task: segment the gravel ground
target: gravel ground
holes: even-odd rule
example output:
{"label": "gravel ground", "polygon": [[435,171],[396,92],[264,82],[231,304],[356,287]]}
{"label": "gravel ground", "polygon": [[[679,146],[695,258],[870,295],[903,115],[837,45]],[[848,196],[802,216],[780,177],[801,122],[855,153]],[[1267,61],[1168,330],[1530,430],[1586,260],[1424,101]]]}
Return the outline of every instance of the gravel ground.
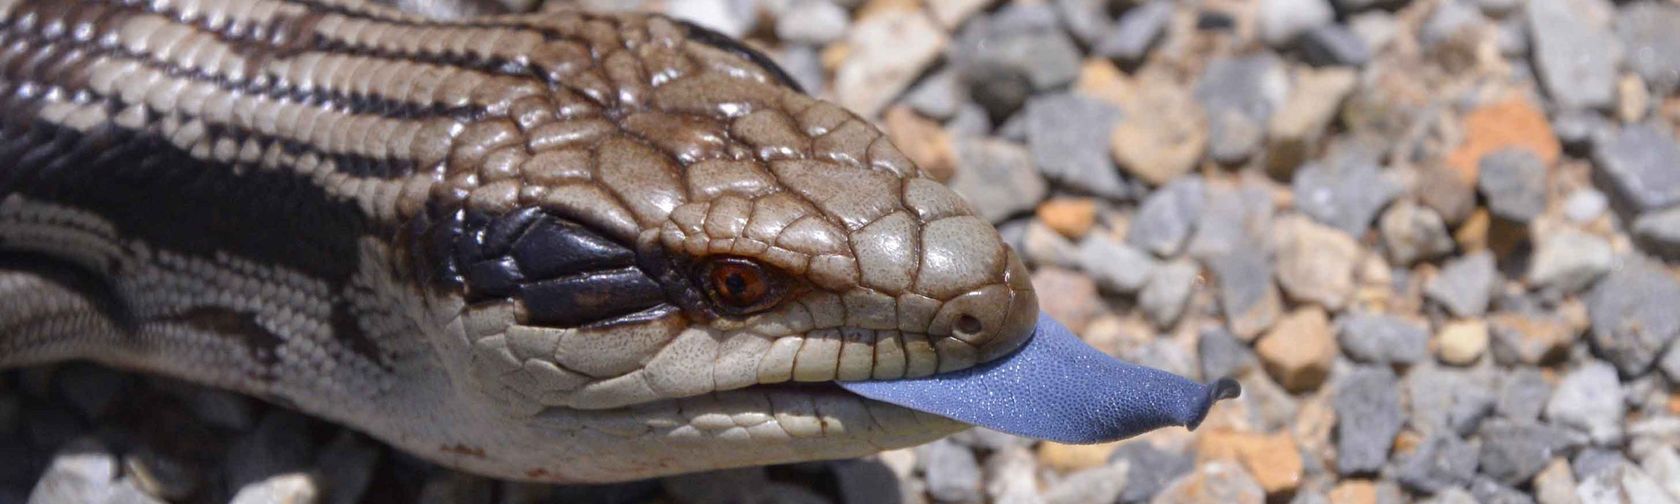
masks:
{"label": "gravel ground", "polygon": [[1204,380],[1232,375],[1245,385],[1244,397],[1220,405],[1198,432],[1170,429],[1114,444],[1069,447],[980,430],[866,459],[739,470],[611,486],[555,487],[495,482],[432,467],[343,428],[247,398],[161,379],[77,364],[0,374],[0,504],[51,494],[82,502],[795,502],[799,503],[1380,502],[1664,503],[1680,501],[1680,202],[1680,2],[1589,0],[1201,0],[675,0],[649,5],[755,41],[814,92],[878,120],[906,153],[967,196],[1029,260],[1044,309],[1113,355]]}

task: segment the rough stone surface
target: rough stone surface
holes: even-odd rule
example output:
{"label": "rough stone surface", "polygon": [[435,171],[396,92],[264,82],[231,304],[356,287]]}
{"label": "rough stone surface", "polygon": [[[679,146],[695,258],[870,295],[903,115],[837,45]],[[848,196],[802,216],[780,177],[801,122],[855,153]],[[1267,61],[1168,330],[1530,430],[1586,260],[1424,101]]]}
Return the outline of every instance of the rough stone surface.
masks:
{"label": "rough stone surface", "polygon": [[1203,329],[1199,334],[1198,345],[1202,376],[1206,379],[1215,379],[1225,377],[1235,377],[1252,368],[1257,361],[1253,351],[1243,342],[1224,328],[1215,326]]}
{"label": "rough stone surface", "polygon": [[1254,479],[1240,466],[1233,463],[1216,461],[1200,465],[1195,471],[1182,477],[1164,489],[1150,502],[1154,504],[1187,504],[1207,502],[1219,502],[1235,504],[1262,504],[1265,500],[1265,492]]}
{"label": "rough stone surface", "polygon": [[1328,25],[1309,29],[1297,42],[1301,50],[1303,60],[1310,64],[1322,66],[1338,65],[1343,66],[1363,66],[1371,60],[1372,56],[1368,43],[1355,32],[1341,25]]}
{"label": "rough stone surface", "polygon": [[1567,357],[1566,353],[1579,335],[1563,317],[1553,314],[1539,314],[1506,312],[1491,315],[1488,319],[1492,337],[1491,346],[1492,355],[1499,363],[1507,365],[1525,365],[1548,364]]}
{"label": "rough stone surface", "polygon": [[1425,440],[1411,455],[1401,458],[1396,478],[1402,485],[1419,492],[1434,494],[1461,486],[1469,486],[1476,471],[1478,462],[1477,449],[1455,435],[1438,433]]}
{"label": "rough stone surface", "polygon": [[1347,374],[1337,386],[1334,395],[1337,446],[1336,471],[1341,474],[1354,474],[1374,472],[1380,469],[1386,461],[1395,436],[1404,422],[1397,380],[1393,372],[1385,367],[1362,367]]}
{"label": "rough stone surface", "polygon": [[1530,32],[1535,34],[1534,59],[1540,78],[1550,97],[1565,108],[1607,108],[1614,102],[1617,59],[1613,56],[1620,53],[1619,43],[1609,30],[1602,9],[1602,4],[1584,0],[1535,0],[1530,2],[1526,11]]}
{"label": "rough stone surface", "polygon": [[1232,253],[1216,258],[1211,262],[1210,267],[1218,281],[1218,294],[1221,308],[1226,316],[1229,328],[1240,337],[1251,340],[1272,325],[1282,313],[1281,295],[1272,281],[1272,262],[1262,254],[1250,253]]}
{"label": "rough stone surface", "polygon": [[1673,30],[1674,26],[1680,25],[1680,7],[1654,2],[1629,3],[1618,11],[1615,23],[1615,30],[1622,43],[1626,56],[1626,65],[1641,76],[1654,93],[1669,94],[1680,88],[1680,34]]}
{"label": "rough stone surface", "polygon": [[1359,312],[1355,312],[1338,319],[1338,341],[1344,353],[1353,358],[1362,362],[1382,364],[1415,364],[1430,358],[1429,344],[1430,334],[1426,325],[1394,316]]}
{"label": "rough stone surface", "polygon": [[1132,221],[1127,237],[1128,243],[1164,257],[1175,255],[1181,251],[1186,241],[1195,229],[1195,224],[1200,216],[1205,198],[1205,189],[1201,179],[1196,177],[1185,177],[1168,184],[1144,199]]}
{"label": "rough stone surface", "polygon": [[1448,261],[1437,276],[1429,281],[1424,289],[1428,298],[1440,304],[1453,314],[1462,317],[1474,317],[1482,315],[1486,310],[1499,273],[1495,268],[1495,259],[1491,253],[1484,251]]}
{"label": "rough stone surface", "polygon": [[1032,210],[1047,193],[1047,185],[1038,172],[1034,170],[1032,158],[1025,148],[1015,143],[993,139],[963,138],[955,141],[956,171],[949,184],[956,192],[972,203],[979,216],[995,223],[1002,222],[1012,216]]}
{"label": "rough stone surface", "polygon": [[1353,271],[1363,252],[1354,238],[1338,230],[1317,224],[1301,216],[1289,216],[1278,220],[1273,228],[1275,241],[1277,245],[1278,282],[1292,299],[1315,303],[1332,310],[1341,309],[1355,289]]}
{"label": "rough stone surface", "polygon": [[1527,280],[1531,285],[1563,292],[1575,292],[1590,286],[1611,269],[1614,253],[1609,242],[1598,236],[1571,229],[1566,229],[1545,238],[1538,246],[1527,273]]}
{"label": "rough stone surface", "polygon": [[1316,389],[1324,382],[1337,351],[1334,338],[1324,311],[1315,307],[1306,307],[1291,313],[1280,321],[1260,339],[1255,348],[1265,369],[1278,383],[1291,392],[1304,392]]}
{"label": "rough stone surface", "polygon": [[1437,336],[1440,359],[1447,364],[1465,366],[1475,363],[1486,350],[1489,344],[1489,334],[1487,322],[1477,319],[1448,322],[1443,326]]}
{"label": "rough stone surface", "polygon": [[1158,327],[1170,327],[1178,322],[1194,289],[1201,270],[1193,261],[1177,260],[1165,264],[1155,270],[1153,274],[1138,296],[1139,306],[1147,317]]}
{"label": "rough stone surface", "polygon": [[1680,166],[1680,146],[1666,127],[1650,123],[1638,123],[1624,127],[1596,145],[1592,155],[1597,169],[1595,176],[1600,187],[1609,190],[1619,204],[1637,212],[1657,210],[1680,203],[1680,170],[1674,170],[1673,166]]}
{"label": "rough stone surface", "polygon": [[1513,420],[1526,421],[1537,420],[1550,397],[1552,390],[1551,385],[1541,373],[1533,369],[1518,369],[1503,378],[1496,409],[1499,415]]}
{"label": "rough stone surface", "polygon": [[1540,158],[1529,150],[1508,148],[1483,156],[1479,165],[1478,189],[1488,199],[1488,205],[1494,215],[1514,221],[1526,223],[1544,211],[1546,206],[1545,186],[1547,169]]}
{"label": "rough stone surface", "polygon": [[1290,43],[1310,29],[1330,24],[1334,19],[1334,13],[1331,6],[1327,0],[1264,0],[1260,2],[1258,22],[1261,38],[1269,44],[1279,46]]}
{"label": "rough stone surface", "polygon": [[1622,264],[1601,280],[1585,297],[1591,321],[1590,341],[1596,353],[1612,363],[1625,375],[1639,375],[1647,371],[1656,359],[1658,351],[1680,336],[1680,312],[1673,308],[1680,300],[1680,281],[1660,266],[1637,257],[1626,257],[1619,260]]}
{"label": "rough stone surface", "polygon": [[1129,468],[1127,483],[1119,496],[1119,502],[1132,503],[1147,502],[1170,484],[1192,471],[1196,466],[1195,459],[1181,454],[1160,450],[1147,443],[1125,443],[1114,451],[1111,460],[1116,463],[1125,463]]}
{"label": "rough stone surface", "polygon": [[1640,216],[1633,224],[1633,231],[1635,236],[1646,250],[1670,259],[1680,257],[1680,206],[1656,212],[1650,212]]}
{"label": "rough stone surface", "polygon": [[1026,104],[1025,114],[1028,131],[1028,144],[1038,168],[1049,178],[1077,187],[1098,195],[1113,197],[1127,197],[1129,191],[1121,180],[1108,153],[1108,140],[1110,132],[1123,116],[1121,109],[1107,103],[1073,94],[1057,94],[1035,98]]}
{"label": "rough stone surface", "polygon": [[1113,29],[1103,36],[1093,49],[1095,53],[1101,56],[1135,64],[1141,60],[1147,53],[1164,35],[1173,10],[1173,3],[1167,0],[1154,0],[1128,10],[1120,16]]}
{"label": "rough stone surface", "polygon": [[1528,481],[1541,471],[1554,456],[1566,455],[1567,451],[1582,445],[1585,440],[1578,434],[1546,424],[1529,421],[1516,421],[1497,419],[1484,423],[1479,432],[1482,443],[1479,452],[1480,473],[1508,485],[1517,485]]}
{"label": "rough stone surface", "polygon": [[1280,60],[1269,53],[1260,53],[1253,56],[1217,59],[1210,63],[1196,84],[1195,95],[1206,111],[1209,123],[1209,155],[1213,160],[1223,163],[1235,163],[1246,159],[1257,150],[1263,139],[1267,122],[1272,114],[1284,104],[1289,92],[1289,82]]}
{"label": "rough stone surface", "polygon": [[1379,166],[1362,156],[1349,154],[1341,156],[1329,163],[1314,162],[1302,167],[1295,175],[1292,186],[1296,196],[1296,203],[1300,210],[1320,222],[1353,235],[1363,235],[1378,212],[1401,192],[1395,184],[1382,176]]}
{"label": "rough stone surface", "polygon": [[982,488],[981,468],[972,452],[952,442],[944,440],[917,447],[918,463],[925,464],[924,468],[928,489],[928,494],[938,501],[947,502],[979,502],[983,499]]}
{"label": "rough stone surface", "polygon": [[1558,384],[1545,410],[1545,416],[1549,421],[1587,433],[1595,443],[1611,443],[1620,441],[1623,429],[1621,424],[1625,414],[1622,389],[1613,366],[1600,362],[1591,362],[1568,373]]}
{"label": "rough stone surface", "polygon": [[1147,253],[1107,236],[1092,234],[1079,243],[1079,261],[1083,269],[1092,276],[1099,286],[1108,291],[1122,293],[1134,293],[1143,288],[1150,280],[1158,268],[1158,262]]}
{"label": "rough stone surface", "polygon": [[1453,251],[1454,243],[1440,215],[1428,207],[1419,205],[1408,200],[1400,200],[1389,206],[1380,219],[1379,228],[1389,258],[1396,263],[1408,265],[1418,261],[1432,259]]}

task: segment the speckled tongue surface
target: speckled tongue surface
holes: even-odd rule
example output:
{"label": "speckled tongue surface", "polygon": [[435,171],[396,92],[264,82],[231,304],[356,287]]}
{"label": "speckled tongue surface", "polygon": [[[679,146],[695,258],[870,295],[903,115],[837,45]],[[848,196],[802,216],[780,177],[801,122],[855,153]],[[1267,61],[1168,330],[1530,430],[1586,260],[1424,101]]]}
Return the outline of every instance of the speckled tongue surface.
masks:
{"label": "speckled tongue surface", "polygon": [[1241,390],[1235,382],[1226,378],[1205,386],[1174,374],[1117,360],[1084,343],[1065,327],[1041,313],[1034,335],[1015,353],[971,368],[915,379],[880,381],[838,382],[843,388],[861,396],[1021,436],[1067,443],[1096,443],[1126,438],[1159,428],[1177,425],[1195,428],[1217,400],[1236,396]]}

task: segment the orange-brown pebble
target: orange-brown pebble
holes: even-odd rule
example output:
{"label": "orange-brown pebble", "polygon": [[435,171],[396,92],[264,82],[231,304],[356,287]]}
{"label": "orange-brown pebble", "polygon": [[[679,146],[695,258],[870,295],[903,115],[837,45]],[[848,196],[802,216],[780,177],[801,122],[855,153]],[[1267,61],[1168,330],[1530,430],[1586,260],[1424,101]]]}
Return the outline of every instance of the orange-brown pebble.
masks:
{"label": "orange-brown pebble", "polygon": [[1304,468],[1299,447],[1290,433],[1261,434],[1223,430],[1205,432],[1198,440],[1198,449],[1203,459],[1228,459],[1241,463],[1269,495],[1285,495],[1294,491],[1299,486]]}
{"label": "orange-brown pebble", "polygon": [[918,167],[937,180],[944,181],[950,179],[955,169],[955,152],[951,138],[938,123],[920,116],[906,106],[900,105],[891,108],[885,113],[884,122],[886,133],[894,145],[913,161]]}
{"label": "orange-brown pebble", "polygon": [[1324,309],[1314,306],[1307,306],[1290,313],[1271,328],[1259,341],[1256,347],[1265,370],[1281,385],[1290,392],[1299,393],[1316,389],[1325,381],[1338,350]]}
{"label": "orange-brown pebble", "polygon": [[1376,486],[1368,480],[1345,480],[1330,491],[1328,495],[1330,502],[1337,504],[1376,504]]}
{"label": "orange-brown pebble", "polygon": [[1463,125],[1465,138],[1458,147],[1447,155],[1446,163],[1465,181],[1474,185],[1479,172],[1478,164],[1483,156],[1505,148],[1523,148],[1532,151],[1548,166],[1558,159],[1561,148],[1543,111],[1523,97],[1512,97],[1474,109],[1464,118]]}
{"label": "orange-brown pebble", "polygon": [[1037,218],[1048,227],[1068,238],[1077,239],[1088,233],[1095,223],[1097,204],[1095,200],[1090,198],[1079,198],[1066,197],[1062,198],[1054,198],[1043,203],[1036,209]]}

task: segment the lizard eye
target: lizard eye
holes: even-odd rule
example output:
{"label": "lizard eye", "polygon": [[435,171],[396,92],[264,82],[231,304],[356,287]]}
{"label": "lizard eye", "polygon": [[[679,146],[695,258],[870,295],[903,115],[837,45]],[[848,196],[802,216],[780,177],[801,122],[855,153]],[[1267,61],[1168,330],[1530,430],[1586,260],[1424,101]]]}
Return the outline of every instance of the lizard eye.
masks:
{"label": "lizard eye", "polygon": [[779,301],[783,290],[782,280],[775,272],[747,259],[731,257],[723,257],[706,261],[698,271],[700,283],[717,310],[727,315],[743,316],[766,310]]}

